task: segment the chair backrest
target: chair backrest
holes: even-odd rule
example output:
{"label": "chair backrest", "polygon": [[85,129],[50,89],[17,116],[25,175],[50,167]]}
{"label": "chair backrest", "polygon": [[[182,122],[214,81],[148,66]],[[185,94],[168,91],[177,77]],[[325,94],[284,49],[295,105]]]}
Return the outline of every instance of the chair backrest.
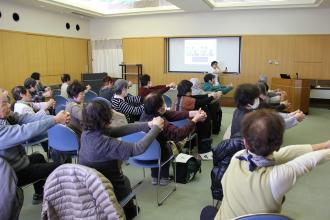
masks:
{"label": "chair backrest", "polygon": [[183,119],[181,120],[169,122],[179,128],[181,128],[188,124],[190,122],[188,120],[190,119]]}
{"label": "chair backrest", "polygon": [[47,130],[49,131],[48,132],[48,142],[49,146],[56,150],[63,151],[77,151],[79,148],[79,140],[76,133],[71,129],[70,128],[60,124],[58,124]]}
{"label": "chair backrest", "polygon": [[260,214],[254,214],[241,216],[234,219],[235,220],[291,220],[291,218],[284,215],[273,213],[262,213]]}
{"label": "chair backrest", "polygon": [[62,96],[58,95],[56,96],[54,96],[54,100],[56,101],[56,105],[64,105],[65,106],[68,100]]}
{"label": "chair backrest", "polygon": [[87,103],[91,101],[98,96],[97,93],[96,93],[93,91],[90,90],[85,93],[85,97],[84,102]]}
{"label": "chair backrest", "polygon": [[106,103],[108,103],[106,104],[110,107],[108,108],[111,108],[111,102],[108,100],[102,97],[96,97],[92,99],[95,100],[104,101]]}
{"label": "chair backrest", "polygon": [[[136,156],[135,155],[134,159],[139,160],[156,160],[160,159],[160,145],[156,139],[155,139],[144,153]],[[142,132],[138,132],[136,133],[135,133],[128,135],[122,137],[122,141],[133,143],[135,143],[142,139],[146,134],[147,133]]]}
{"label": "chair backrest", "polygon": [[167,107],[167,108],[171,108],[172,106],[172,101],[170,97],[166,95],[163,94],[163,98]]}
{"label": "chair backrest", "polygon": [[56,105],[55,108],[55,114],[57,114],[61,111],[66,109],[64,108],[67,106],[60,104],[58,105]]}
{"label": "chair backrest", "polygon": [[44,188],[44,197],[42,211],[42,219],[98,219],[121,220],[125,218],[123,210],[117,200],[113,191],[113,184],[99,172],[94,169],[84,166],[76,164],[64,164],[55,169],[47,178]]}
{"label": "chair backrest", "polygon": [[57,96],[60,96],[61,94],[61,90],[59,89],[54,89],[53,91],[52,89],[53,97]]}

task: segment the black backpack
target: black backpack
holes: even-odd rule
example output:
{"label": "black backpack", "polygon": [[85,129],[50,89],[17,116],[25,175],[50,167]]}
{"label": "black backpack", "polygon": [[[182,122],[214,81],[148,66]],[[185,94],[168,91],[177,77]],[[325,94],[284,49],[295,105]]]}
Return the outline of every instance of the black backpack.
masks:
{"label": "black backpack", "polygon": [[[192,157],[185,163],[178,162],[174,162],[172,163],[176,163],[176,180],[178,183],[182,183],[185,184],[193,180],[198,172],[202,173],[201,172],[201,161],[195,158],[196,157]],[[173,168],[174,170],[174,165]]]}

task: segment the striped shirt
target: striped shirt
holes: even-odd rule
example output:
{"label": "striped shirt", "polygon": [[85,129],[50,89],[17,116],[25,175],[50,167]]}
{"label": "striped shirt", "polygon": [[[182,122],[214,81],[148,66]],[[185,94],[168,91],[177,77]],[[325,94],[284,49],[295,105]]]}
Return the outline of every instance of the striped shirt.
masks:
{"label": "striped shirt", "polygon": [[144,111],[144,106],[142,103],[143,98],[139,96],[129,96],[124,98],[120,96],[116,95],[112,98],[112,108],[117,111],[124,114],[126,118],[129,123],[134,122],[134,118],[137,116],[140,116]]}

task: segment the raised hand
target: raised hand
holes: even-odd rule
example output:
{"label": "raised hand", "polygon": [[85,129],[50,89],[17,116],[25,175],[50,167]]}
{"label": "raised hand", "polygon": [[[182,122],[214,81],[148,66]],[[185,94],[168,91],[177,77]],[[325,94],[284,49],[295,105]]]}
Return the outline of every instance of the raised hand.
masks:
{"label": "raised hand", "polygon": [[64,125],[70,122],[70,113],[63,110],[61,111],[55,116],[54,117],[55,122],[59,124],[63,124]]}
{"label": "raised hand", "polygon": [[164,125],[164,119],[158,116],[158,117],[153,118],[152,123],[152,124],[157,126],[161,129],[163,129]]}

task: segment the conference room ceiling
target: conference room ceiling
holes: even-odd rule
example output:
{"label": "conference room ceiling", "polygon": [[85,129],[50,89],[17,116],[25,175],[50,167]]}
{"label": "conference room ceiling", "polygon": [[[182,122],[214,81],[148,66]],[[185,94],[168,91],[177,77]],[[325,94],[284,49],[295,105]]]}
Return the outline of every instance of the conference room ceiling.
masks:
{"label": "conference room ceiling", "polygon": [[11,0],[23,4],[63,13],[72,13],[79,16],[89,18],[137,15],[142,15],[160,13],[173,13],[196,12],[210,12],[220,10],[235,10],[254,9],[277,8],[305,8],[328,7],[330,6],[330,0]]}

